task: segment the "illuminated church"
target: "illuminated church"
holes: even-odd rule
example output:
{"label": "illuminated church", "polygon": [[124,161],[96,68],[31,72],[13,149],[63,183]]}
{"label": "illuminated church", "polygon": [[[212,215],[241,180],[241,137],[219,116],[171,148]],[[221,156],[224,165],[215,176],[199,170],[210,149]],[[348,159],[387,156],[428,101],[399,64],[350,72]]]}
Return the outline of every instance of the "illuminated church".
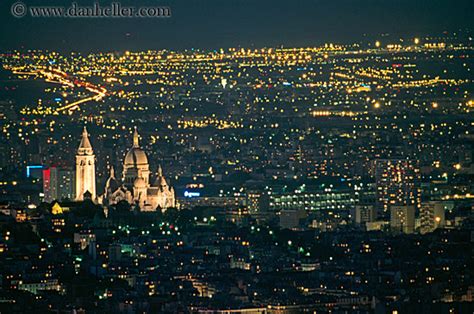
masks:
{"label": "illuminated church", "polygon": [[[114,168],[111,167],[109,177],[106,182],[103,194],[97,197],[97,201],[101,204],[106,205],[114,205],[121,201],[126,201],[132,205],[137,205],[141,211],[154,211],[158,209],[164,211],[168,208],[175,207],[175,195],[173,187],[169,186],[160,166],[154,179],[153,183],[150,183],[151,175],[147,155],[140,147],[139,142],[139,137],[136,127],[133,137],[133,145],[126,154],[123,166],[123,174],[121,179],[117,178],[114,172]],[[86,131],[84,131],[81,143],[86,142],[90,146]],[[95,182],[94,184],[94,192],[88,191],[95,196]],[[76,160],[84,158],[78,154]],[[78,152],[82,151],[80,147]],[[90,150],[92,153],[92,146]]]}

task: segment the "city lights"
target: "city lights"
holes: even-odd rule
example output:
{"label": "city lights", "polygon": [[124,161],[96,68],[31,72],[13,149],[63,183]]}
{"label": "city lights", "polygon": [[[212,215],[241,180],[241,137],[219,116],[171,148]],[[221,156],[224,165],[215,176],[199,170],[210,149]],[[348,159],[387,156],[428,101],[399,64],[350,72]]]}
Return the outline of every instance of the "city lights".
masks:
{"label": "city lights", "polygon": [[[474,99],[472,21],[466,0],[429,5],[416,1],[266,1],[176,1],[169,2],[171,15],[161,20],[135,15],[125,19],[84,15],[71,18],[58,7],[41,6],[27,1],[7,4],[3,10],[0,58],[0,313],[357,313],[473,313],[474,293],[472,258],[474,229],[473,154]],[[32,11],[45,9],[42,16],[33,18]]]}

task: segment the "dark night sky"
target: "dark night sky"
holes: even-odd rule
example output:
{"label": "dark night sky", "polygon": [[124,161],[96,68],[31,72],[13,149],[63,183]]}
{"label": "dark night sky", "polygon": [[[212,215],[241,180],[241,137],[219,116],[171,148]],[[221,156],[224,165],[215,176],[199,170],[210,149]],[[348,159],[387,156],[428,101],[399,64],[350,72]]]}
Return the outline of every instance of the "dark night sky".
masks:
{"label": "dark night sky", "polygon": [[[171,8],[173,16],[168,19],[144,18],[96,19],[38,18],[26,17],[18,19],[10,15],[10,6],[17,0],[0,0],[0,51],[18,48],[34,48],[66,51],[70,50],[89,51],[103,50],[107,51],[148,49],[215,48],[234,46],[275,46],[283,44],[287,46],[305,46],[330,42],[347,42],[363,40],[364,34],[371,35],[389,33],[395,36],[417,36],[427,34],[440,34],[444,31],[473,30],[474,1],[470,0],[298,0],[291,1],[275,0],[175,0],[137,1],[123,0],[121,5],[165,5]],[[74,0],[22,0],[27,5],[58,5],[69,6]],[[93,1],[76,0],[79,5],[92,5]],[[104,5],[109,4],[111,0],[99,2]]]}

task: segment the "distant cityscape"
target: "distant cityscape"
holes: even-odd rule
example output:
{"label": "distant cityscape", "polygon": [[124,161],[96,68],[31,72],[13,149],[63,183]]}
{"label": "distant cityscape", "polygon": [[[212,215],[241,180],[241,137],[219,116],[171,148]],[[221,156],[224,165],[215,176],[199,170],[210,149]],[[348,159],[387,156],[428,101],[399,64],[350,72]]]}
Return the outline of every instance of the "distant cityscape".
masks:
{"label": "distant cityscape", "polygon": [[0,312],[107,313],[350,313],[474,313],[474,88],[472,39],[448,32],[443,35],[393,39],[382,36],[347,45],[331,43],[313,47],[231,48],[80,53],[33,50],[13,50],[0,52]]}

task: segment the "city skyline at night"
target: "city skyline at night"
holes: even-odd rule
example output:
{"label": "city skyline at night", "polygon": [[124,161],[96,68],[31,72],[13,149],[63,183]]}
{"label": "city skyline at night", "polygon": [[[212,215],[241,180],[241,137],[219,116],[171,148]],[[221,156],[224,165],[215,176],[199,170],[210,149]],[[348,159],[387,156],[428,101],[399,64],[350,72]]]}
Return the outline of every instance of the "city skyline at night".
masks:
{"label": "city skyline at night", "polygon": [[474,309],[473,251],[474,235],[474,98],[472,1],[289,1],[162,1],[78,2],[24,0],[1,2],[0,71],[0,313],[220,313],[472,313]]}

